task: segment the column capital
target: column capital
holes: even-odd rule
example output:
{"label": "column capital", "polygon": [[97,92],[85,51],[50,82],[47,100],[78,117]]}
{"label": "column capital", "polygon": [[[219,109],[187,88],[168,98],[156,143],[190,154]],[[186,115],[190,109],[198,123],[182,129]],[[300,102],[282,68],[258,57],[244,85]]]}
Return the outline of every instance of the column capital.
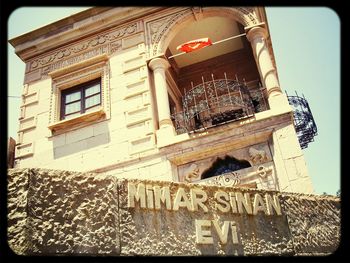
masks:
{"label": "column capital", "polygon": [[267,39],[269,34],[268,33],[267,29],[263,27],[259,26],[255,26],[251,28],[250,28],[246,35],[248,40],[251,42],[255,39],[258,38],[262,38]]}
{"label": "column capital", "polygon": [[149,66],[153,71],[159,68],[161,68],[165,70],[166,69],[170,67],[170,66],[169,62],[166,59],[158,57],[153,59],[149,62],[148,66],[149,64]]}

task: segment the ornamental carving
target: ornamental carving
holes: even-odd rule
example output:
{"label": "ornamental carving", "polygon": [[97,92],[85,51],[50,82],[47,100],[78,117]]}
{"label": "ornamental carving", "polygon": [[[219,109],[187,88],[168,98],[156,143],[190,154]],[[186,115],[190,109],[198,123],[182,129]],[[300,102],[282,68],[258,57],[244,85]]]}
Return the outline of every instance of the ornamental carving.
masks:
{"label": "ornamental carving", "polygon": [[197,165],[196,164],[192,164],[190,167],[190,171],[189,173],[185,175],[185,180],[183,181],[188,182],[192,182],[192,181],[200,179],[200,171]]}
{"label": "ornamental carving", "polygon": [[105,54],[109,55],[121,50],[122,46],[121,42],[121,38],[140,32],[141,30],[140,22],[136,22],[126,26],[96,35],[87,39],[63,48],[58,49],[50,54],[35,59],[27,63],[26,72],[27,74],[35,70],[41,70],[41,75],[44,76],[50,72],[85,60],[98,55]]}
{"label": "ornamental carving", "polygon": [[[177,24],[186,17],[191,16],[195,16],[195,19],[199,19],[207,10],[211,12],[216,11],[218,16],[222,15],[222,12],[225,11],[225,15],[230,14],[240,23],[244,26],[250,26],[258,24],[259,20],[256,15],[253,8],[246,7],[232,8],[200,8],[199,11],[193,7],[191,8],[183,9],[173,14],[161,17],[157,19],[147,23],[147,27],[148,33],[150,37],[151,47],[149,54],[150,58],[151,57],[159,55],[162,51],[161,46],[169,31],[171,27]],[[197,14],[200,13],[200,16]]]}
{"label": "ornamental carving", "polygon": [[158,49],[160,41],[167,31],[178,21],[184,17],[188,15],[191,15],[192,13],[191,9],[186,9],[171,15],[167,15],[166,17],[158,18],[160,19],[151,22],[147,25],[151,38],[152,49],[150,52],[152,57],[158,54]]}
{"label": "ornamental carving", "polygon": [[251,160],[253,164],[259,164],[264,162],[267,161],[268,158],[266,152],[264,150],[260,150],[253,148],[255,147],[250,147],[248,151],[249,152],[250,160]]}
{"label": "ornamental carving", "polygon": [[256,15],[253,8],[247,7],[238,7],[236,8],[232,8],[236,10],[235,15],[237,15],[239,18],[240,23],[241,23],[245,26],[250,26],[255,25],[259,23],[259,20]]}

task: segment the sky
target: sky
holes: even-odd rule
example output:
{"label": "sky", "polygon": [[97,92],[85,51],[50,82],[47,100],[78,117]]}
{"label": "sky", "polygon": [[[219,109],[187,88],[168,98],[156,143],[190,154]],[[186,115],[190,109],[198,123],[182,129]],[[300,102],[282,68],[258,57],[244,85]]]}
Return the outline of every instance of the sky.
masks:
{"label": "sky", "polygon": [[[331,9],[323,7],[267,7],[266,10],[281,89],[291,95],[295,95],[295,91],[300,95],[304,95],[308,102],[315,120],[319,133],[303,152],[309,173],[313,183],[315,193],[320,194],[325,193],[334,195],[340,188],[340,42],[340,20],[335,12]],[[18,36],[84,10],[89,7],[24,7],[14,10],[8,20],[8,39]],[[8,43],[8,137],[12,137],[17,140],[18,121],[24,75],[25,64],[15,55],[13,47]]]}

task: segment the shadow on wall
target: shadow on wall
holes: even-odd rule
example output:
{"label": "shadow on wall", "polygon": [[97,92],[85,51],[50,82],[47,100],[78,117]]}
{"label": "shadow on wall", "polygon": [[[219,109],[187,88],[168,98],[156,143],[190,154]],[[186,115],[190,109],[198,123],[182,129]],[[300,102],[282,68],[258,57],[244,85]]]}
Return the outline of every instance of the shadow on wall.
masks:
{"label": "shadow on wall", "polygon": [[93,148],[110,142],[110,137],[108,125],[106,122],[101,123],[86,127],[75,130],[61,135],[55,136],[51,139],[53,143],[54,159],[57,159],[63,157]]}

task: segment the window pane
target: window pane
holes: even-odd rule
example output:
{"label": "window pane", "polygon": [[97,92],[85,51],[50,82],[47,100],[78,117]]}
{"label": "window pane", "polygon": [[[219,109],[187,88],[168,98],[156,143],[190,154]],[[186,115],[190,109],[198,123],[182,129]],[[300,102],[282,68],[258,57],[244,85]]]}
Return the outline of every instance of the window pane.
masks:
{"label": "window pane", "polygon": [[68,119],[72,119],[73,118],[81,115],[80,112],[76,112],[78,113],[74,113],[66,116],[63,118],[67,120]]}
{"label": "window pane", "polygon": [[65,106],[65,115],[75,112],[80,111],[81,107],[81,101],[80,101],[73,103]]}
{"label": "window pane", "polygon": [[98,83],[90,87],[85,90],[85,97],[88,97],[89,96],[100,92],[100,83]]}
{"label": "window pane", "polygon": [[98,95],[95,95],[85,100],[85,108],[88,108],[92,106],[99,105],[100,103],[100,94],[96,94]]}
{"label": "window pane", "polygon": [[73,101],[78,100],[81,98],[81,94],[80,91],[75,92],[70,94],[65,95],[65,102],[66,104]]}
{"label": "window pane", "polygon": [[94,106],[86,110],[85,113],[87,113],[95,111],[98,107],[100,105],[95,105],[97,106]]}

